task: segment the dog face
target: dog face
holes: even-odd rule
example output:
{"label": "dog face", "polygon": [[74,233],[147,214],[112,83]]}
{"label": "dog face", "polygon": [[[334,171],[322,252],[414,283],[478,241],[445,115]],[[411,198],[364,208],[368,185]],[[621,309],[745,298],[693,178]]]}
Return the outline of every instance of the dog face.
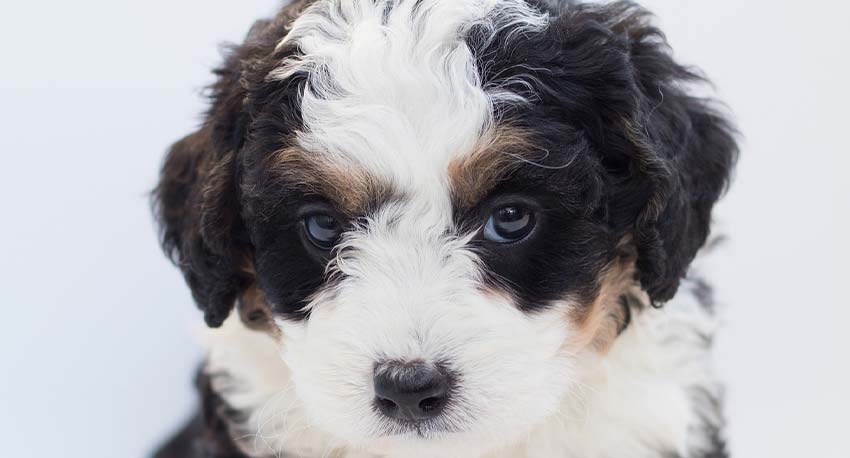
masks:
{"label": "dog face", "polygon": [[641,296],[658,304],[671,298],[690,261],[707,236],[711,208],[724,187],[737,151],[728,124],[703,101],[686,95],[683,83],[698,78],[671,60],[659,31],[648,25],[646,12],[629,4],[549,7],[518,1],[317,1],[290,5],[275,20],[258,23],[219,71],[207,124],[171,148],[156,195],[165,246],[180,265],[209,325],[218,327],[239,300],[245,321],[277,337],[298,394],[316,427],[346,443],[405,456],[423,451],[477,454],[513,440],[556,411],[560,399],[571,394],[582,351],[603,352],[628,322],[630,296]]}

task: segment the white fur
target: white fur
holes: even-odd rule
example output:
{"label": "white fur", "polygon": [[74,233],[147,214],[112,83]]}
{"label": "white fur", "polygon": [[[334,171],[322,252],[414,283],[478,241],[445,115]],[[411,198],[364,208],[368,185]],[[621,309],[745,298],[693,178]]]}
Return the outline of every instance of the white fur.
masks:
{"label": "white fur", "polygon": [[[463,33],[477,23],[492,32],[502,27],[541,28],[547,18],[516,0],[444,0],[400,1],[391,9],[381,0],[319,0],[297,19],[280,46],[298,46],[301,55],[287,60],[269,78],[286,78],[301,72],[309,79],[301,99],[304,128],[296,137],[303,148],[341,163],[361,167],[395,186],[405,198],[383,208],[361,227],[345,234],[339,254],[328,268],[343,280],[311,298],[309,320],[298,323],[280,320],[281,342],[248,330],[233,316],[222,330],[210,332],[208,373],[229,373],[212,381],[231,407],[251,414],[247,425],[233,425],[245,451],[256,456],[284,453],[304,457],[443,457],[536,458],[657,457],[651,451],[676,451],[684,456],[702,444],[691,441],[689,431],[703,420],[694,416],[694,387],[711,388],[704,347],[695,336],[712,323],[700,308],[683,299],[661,311],[650,309],[639,315],[607,356],[570,345],[576,332],[567,316],[573,304],[566,300],[539,314],[521,313],[508,296],[482,288],[478,257],[466,247],[470,235],[452,236],[452,211],[447,169],[451,160],[471,151],[498,119],[493,107],[507,99],[520,104],[521,98],[494,84],[482,87],[471,51],[463,40]],[[376,362],[389,359],[440,361],[459,374],[459,382],[443,418],[450,431],[424,431],[421,436],[391,434],[392,424],[374,411],[373,369]]]}
{"label": "white fur", "polygon": [[[264,456],[270,453],[307,458],[334,457],[356,458],[374,457],[557,458],[607,458],[611,457],[656,458],[663,452],[676,452],[683,457],[694,456],[708,447],[700,430],[708,422],[715,425],[720,421],[702,401],[701,391],[716,395],[719,389],[710,370],[708,350],[701,336],[713,334],[716,322],[698,303],[687,280],[680,294],[662,309],[649,308],[636,315],[631,325],[618,339],[606,356],[590,351],[563,355],[564,375],[571,377],[569,388],[540,421],[529,423],[510,434],[510,440],[491,441],[473,436],[435,448],[424,447],[414,441],[409,446],[383,443],[367,444],[357,438],[350,441],[334,430],[328,431],[313,422],[296,387],[292,372],[278,355],[279,346],[270,336],[245,328],[234,313],[222,329],[209,331],[206,338],[210,351],[207,369],[209,373],[227,372],[235,378],[220,381],[217,387],[232,407],[252,414],[240,441],[251,456]],[[537,382],[510,396],[531,400],[532,406],[552,402],[552,392],[560,383]],[[508,344],[495,348],[478,346],[471,358],[502,358]],[[337,373],[323,374],[332,377],[342,393],[357,396],[357,380],[339,380]],[[344,418],[355,428],[371,425],[368,412],[360,416]],[[344,355],[324,354],[334,346],[328,345],[309,355],[345,360]],[[492,378],[486,381],[495,385],[505,383],[512,375],[491,374]],[[525,343],[514,335],[508,340],[519,348]],[[529,413],[520,409],[512,413],[526,420]],[[372,322],[372,328],[380,328],[385,320]],[[515,326],[523,321],[505,317]],[[339,410],[335,407],[325,406],[333,413]]]}
{"label": "white fur", "polygon": [[[413,456],[430,449],[430,456],[445,456],[451,451],[462,451],[464,456],[480,455],[482,443],[490,446],[515,440],[523,425],[538,423],[554,409],[571,381],[569,360],[560,353],[570,331],[564,324],[566,311],[557,307],[533,317],[522,313],[509,298],[480,292],[478,258],[466,249],[466,240],[441,234],[448,216],[430,206],[414,202],[386,207],[361,230],[349,233],[343,243],[346,248],[332,267],[344,274],[340,284],[317,295],[311,303],[312,313],[307,323],[278,322],[283,334],[282,357],[291,370],[297,395],[303,400],[307,414],[318,427],[353,446],[386,451],[392,455]],[[427,439],[387,434],[393,424],[374,411],[373,369],[376,362],[388,360],[443,362],[461,378],[442,421],[458,433],[426,432]]]}
{"label": "white fur", "polygon": [[[362,167],[401,190],[440,201],[448,194],[445,171],[450,160],[471,150],[494,121],[493,105],[506,99],[521,100],[495,84],[483,88],[479,79],[474,57],[464,40],[464,33],[477,24],[492,32],[505,27],[515,27],[517,31],[544,27],[547,17],[531,9],[525,2],[514,0],[430,0],[393,2],[386,0],[319,0],[298,18],[279,46],[298,46],[298,55],[283,62],[269,78],[284,79],[298,73],[307,75],[308,81],[300,103],[305,128],[297,134],[300,145],[312,153],[331,156],[334,160]],[[385,8],[396,2],[388,14]]]}

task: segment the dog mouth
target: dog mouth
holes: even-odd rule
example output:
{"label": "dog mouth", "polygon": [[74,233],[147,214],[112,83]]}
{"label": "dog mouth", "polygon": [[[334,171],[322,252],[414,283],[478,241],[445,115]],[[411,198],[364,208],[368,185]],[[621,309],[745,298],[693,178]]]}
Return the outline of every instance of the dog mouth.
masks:
{"label": "dog mouth", "polygon": [[448,417],[442,416],[431,420],[423,421],[415,421],[399,419],[386,419],[376,432],[375,437],[391,439],[412,439],[426,441],[437,441],[445,438],[450,435],[463,432],[463,427],[457,422]]}

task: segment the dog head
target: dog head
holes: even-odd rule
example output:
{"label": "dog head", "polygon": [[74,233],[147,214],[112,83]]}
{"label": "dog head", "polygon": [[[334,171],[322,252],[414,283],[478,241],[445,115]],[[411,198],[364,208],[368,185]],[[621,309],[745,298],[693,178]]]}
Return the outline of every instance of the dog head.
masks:
{"label": "dog head", "polygon": [[180,267],[209,326],[218,327],[238,302],[245,322],[276,337],[298,394],[316,427],[349,444],[402,453],[425,449],[479,452],[519,437],[556,410],[560,399],[570,394],[581,351],[603,352],[628,322],[630,296],[659,305],[670,299],[708,233],[712,206],[724,189],[737,152],[730,124],[704,100],[688,95],[688,86],[701,78],[673,61],[662,34],[649,23],[647,12],[631,4],[548,6],[514,0],[468,1],[364,1],[319,0],[295,2],[273,20],[257,23],[244,43],[232,50],[212,89],[212,105],[203,128],[174,145],[165,162],[155,199],[165,247]]}

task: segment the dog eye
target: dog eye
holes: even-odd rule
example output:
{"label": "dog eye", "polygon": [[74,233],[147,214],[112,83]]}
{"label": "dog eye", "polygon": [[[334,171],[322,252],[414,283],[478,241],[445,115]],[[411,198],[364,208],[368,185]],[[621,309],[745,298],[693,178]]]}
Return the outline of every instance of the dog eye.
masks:
{"label": "dog eye", "polygon": [[335,246],[342,232],[342,226],[338,220],[332,216],[325,214],[313,214],[305,217],[303,221],[305,234],[312,244],[318,248],[324,250],[330,250]]}
{"label": "dog eye", "polygon": [[489,218],[484,229],[484,237],[489,240],[500,243],[508,243],[520,241],[528,236],[535,227],[536,221],[534,212],[529,209],[519,205],[507,205],[496,209]]}

